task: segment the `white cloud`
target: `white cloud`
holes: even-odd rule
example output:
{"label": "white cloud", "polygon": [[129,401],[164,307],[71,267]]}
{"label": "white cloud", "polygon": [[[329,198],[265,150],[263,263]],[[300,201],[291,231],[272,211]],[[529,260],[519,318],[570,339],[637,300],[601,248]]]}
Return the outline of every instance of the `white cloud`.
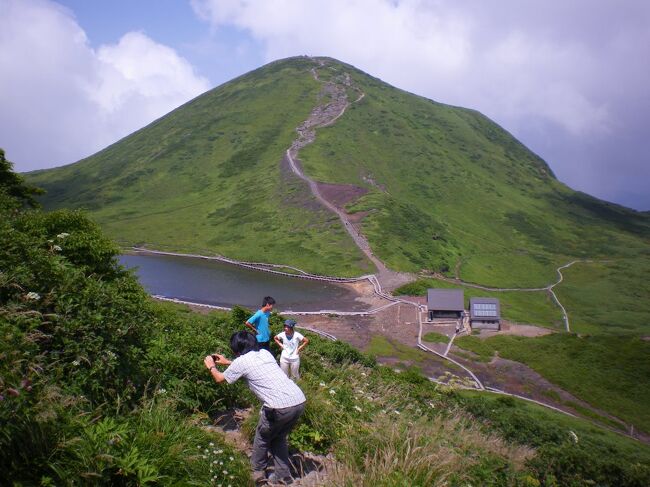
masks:
{"label": "white cloud", "polygon": [[195,73],[191,65],[172,49],[156,42],[140,32],[128,32],[115,45],[103,45],[96,50],[91,47],[83,30],[76,22],[71,12],[55,3],[43,0],[0,0],[0,18],[4,19],[0,33],[0,130],[0,146],[6,149],[8,159],[15,162],[16,169],[22,171],[73,162],[98,150],[150,122],[210,88],[208,81]]}

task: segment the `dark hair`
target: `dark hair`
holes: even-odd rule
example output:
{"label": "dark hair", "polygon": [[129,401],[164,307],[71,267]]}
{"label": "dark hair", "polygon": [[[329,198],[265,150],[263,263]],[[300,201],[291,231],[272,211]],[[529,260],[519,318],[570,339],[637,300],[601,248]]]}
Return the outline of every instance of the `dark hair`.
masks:
{"label": "dark hair", "polygon": [[274,298],[270,296],[267,296],[263,298],[262,308],[268,304],[274,305],[275,303],[275,302]]}
{"label": "dark hair", "polygon": [[251,351],[258,351],[259,349],[257,341],[255,336],[250,333],[246,331],[240,331],[232,334],[230,341],[230,346],[232,351],[235,356],[241,356]]}

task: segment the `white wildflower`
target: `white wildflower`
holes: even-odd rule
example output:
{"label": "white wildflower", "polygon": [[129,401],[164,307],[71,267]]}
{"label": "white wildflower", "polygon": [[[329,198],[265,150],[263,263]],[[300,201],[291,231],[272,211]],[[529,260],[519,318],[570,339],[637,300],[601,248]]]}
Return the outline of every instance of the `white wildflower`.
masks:
{"label": "white wildflower", "polygon": [[218,464],[218,462],[219,461],[215,460],[214,459],[213,464],[217,465],[215,464]]}
{"label": "white wildflower", "polygon": [[53,248],[54,251],[60,251],[63,249],[58,245],[54,245]]}
{"label": "white wildflower", "polygon": [[38,293],[34,292],[28,292],[26,296],[27,299],[30,300],[36,300],[40,299],[40,295]]}
{"label": "white wildflower", "polygon": [[229,458],[230,461],[233,461],[234,459],[231,455]]}
{"label": "white wildflower", "polygon": [[228,471],[227,470],[223,470],[223,474],[226,475],[228,475]]}
{"label": "white wildflower", "polygon": [[332,395],[336,394],[336,391],[334,389],[330,389],[329,392],[330,395]]}
{"label": "white wildflower", "polygon": [[79,366],[80,365],[80,361],[79,360],[75,360],[71,363],[75,366]]}
{"label": "white wildflower", "polygon": [[57,238],[62,239],[64,239],[70,235],[69,233],[64,232],[59,234],[58,233]]}
{"label": "white wildflower", "polygon": [[362,408],[359,408],[361,407],[355,405],[354,408],[356,410],[359,412],[362,412]]}
{"label": "white wildflower", "polygon": [[209,444],[210,447],[213,447],[214,445],[213,441],[212,443],[211,441]]}
{"label": "white wildflower", "polygon": [[213,450],[213,454],[217,455],[215,454],[217,454],[217,450]]}
{"label": "white wildflower", "polygon": [[574,442],[574,443],[578,443],[578,437],[575,432],[571,431],[569,431],[569,434]]}
{"label": "white wildflower", "polygon": [[156,391],[157,394],[165,394],[167,392],[165,388],[161,388]]}
{"label": "white wildflower", "polygon": [[320,387],[326,387],[326,384],[323,382],[321,382],[319,383]]}
{"label": "white wildflower", "polygon": [[223,461],[220,461],[219,464],[221,466],[223,466]]}
{"label": "white wildflower", "polygon": [[222,454],[223,453],[223,449],[222,451],[221,449],[217,451],[217,454]]}

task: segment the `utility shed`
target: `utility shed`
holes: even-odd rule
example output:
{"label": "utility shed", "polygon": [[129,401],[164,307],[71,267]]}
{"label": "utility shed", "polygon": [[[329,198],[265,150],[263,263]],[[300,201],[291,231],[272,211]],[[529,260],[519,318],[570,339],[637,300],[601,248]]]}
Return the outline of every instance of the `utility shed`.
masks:
{"label": "utility shed", "polygon": [[474,298],[470,298],[470,324],[472,328],[496,330],[500,330],[500,307],[499,300],[495,298],[488,298],[476,297]]}
{"label": "utility shed", "polygon": [[430,320],[437,318],[460,318],[464,310],[464,293],[462,289],[439,289],[428,289],[427,298],[427,304]]}

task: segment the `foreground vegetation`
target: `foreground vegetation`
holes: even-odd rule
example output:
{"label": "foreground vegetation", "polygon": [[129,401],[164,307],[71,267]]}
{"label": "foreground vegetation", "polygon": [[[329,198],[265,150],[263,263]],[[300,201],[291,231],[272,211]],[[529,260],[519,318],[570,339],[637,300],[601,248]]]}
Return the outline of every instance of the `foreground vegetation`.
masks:
{"label": "foreground vegetation", "polygon": [[[244,384],[216,386],[200,360],[206,353],[227,350],[227,340],[232,331],[240,329],[247,310],[199,315],[185,308],[151,301],[131,274],[116,264],[117,247],[102,235],[97,226],[77,212],[62,211],[47,213],[21,208],[32,194],[17,178],[7,182],[8,165],[0,166],[0,375],[0,485],[252,485],[246,457],[229,446],[220,435],[205,430],[215,413],[234,407],[257,406]],[[337,461],[328,481],[333,485],[365,486],[496,485],[594,485],[641,486],[650,483],[649,450],[646,446],[547,412],[531,411],[528,406],[463,395],[433,385],[413,370],[396,373],[346,345],[310,336],[311,344],[304,355],[302,387],[309,399],[306,413],[290,439],[294,449],[333,453]],[[272,326],[279,331],[280,317],[272,316]],[[254,413],[245,427],[251,433]]]}

